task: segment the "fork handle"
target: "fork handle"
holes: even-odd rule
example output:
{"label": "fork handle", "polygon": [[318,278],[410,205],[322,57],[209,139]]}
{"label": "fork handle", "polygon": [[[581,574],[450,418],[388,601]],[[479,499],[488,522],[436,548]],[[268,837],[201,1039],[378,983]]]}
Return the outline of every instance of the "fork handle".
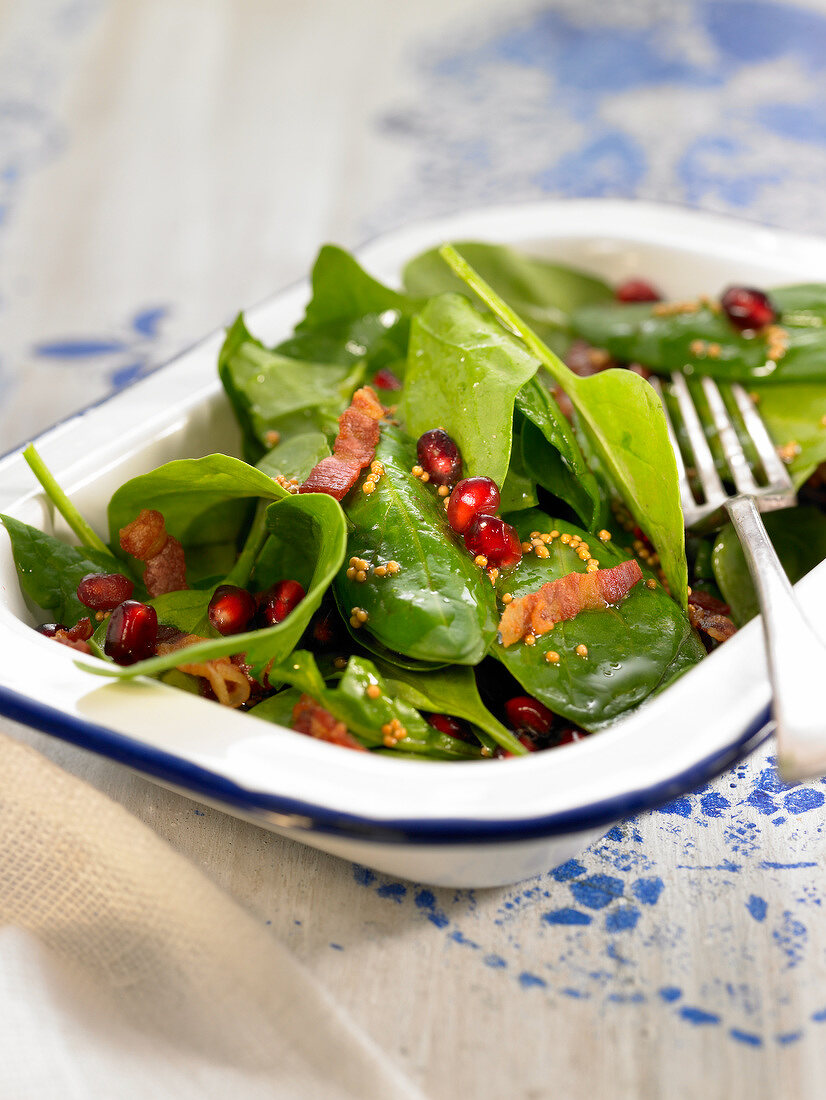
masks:
{"label": "fork handle", "polygon": [[826,648],[803,614],[770,540],[753,499],[745,495],[738,495],[727,500],[725,505],[741,543],[760,602],[777,734],[779,771],[788,783],[826,774],[826,714],[824,710],[824,685],[826,681]]}

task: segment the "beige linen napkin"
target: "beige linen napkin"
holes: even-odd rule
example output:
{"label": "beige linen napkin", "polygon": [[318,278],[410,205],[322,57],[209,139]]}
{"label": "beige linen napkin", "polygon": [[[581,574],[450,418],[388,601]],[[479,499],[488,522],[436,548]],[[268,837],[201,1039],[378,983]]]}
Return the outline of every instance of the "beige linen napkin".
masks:
{"label": "beige linen napkin", "polygon": [[0,1099],[58,1098],[62,1100],[235,1097],[382,1100],[421,1097],[280,943],[186,860],[114,802],[28,748],[0,735],[0,1048]]}

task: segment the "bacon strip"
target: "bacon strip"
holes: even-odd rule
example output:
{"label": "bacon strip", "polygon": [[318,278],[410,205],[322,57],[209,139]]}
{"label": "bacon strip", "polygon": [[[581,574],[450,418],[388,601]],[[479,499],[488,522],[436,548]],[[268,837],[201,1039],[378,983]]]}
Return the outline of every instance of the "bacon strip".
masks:
{"label": "bacon strip", "polygon": [[303,693],[293,708],[292,728],[296,731],[312,737],[358,751],[367,751],[347,729],[344,723],[338,720],[310,696]]}
{"label": "bacon strip", "polygon": [[688,596],[688,617],[691,624],[694,629],[705,635],[714,642],[721,643],[736,633],[737,628],[729,616],[730,607],[722,601],[711,595],[700,590],[695,590]]}
{"label": "bacon strip", "polygon": [[505,608],[499,626],[502,644],[507,647],[530,633],[536,636],[547,634],[558,622],[573,619],[580,611],[602,609],[620,602],[643,577],[637,560],[631,559],[612,568],[598,570],[592,573],[572,573],[547,583],[536,591],[514,600]]}
{"label": "bacon strip", "polygon": [[371,387],[365,386],[355,392],[351,404],[339,418],[339,431],[333,448],[334,454],[323,459],[315,466],[299,489],[299,493],[324,492],[340,501],[354,486],[361,472],[372,462],[379,439],[379,421],[385,412]]}
{"label": "bacon strip", "polygon": [[143,579],[148,595],[152,597],[187,588],[185,555],[181,543],[167,532],[163,515],[156,510],[142,509],[135,519],[119,531],[120,548],[145,564]]}

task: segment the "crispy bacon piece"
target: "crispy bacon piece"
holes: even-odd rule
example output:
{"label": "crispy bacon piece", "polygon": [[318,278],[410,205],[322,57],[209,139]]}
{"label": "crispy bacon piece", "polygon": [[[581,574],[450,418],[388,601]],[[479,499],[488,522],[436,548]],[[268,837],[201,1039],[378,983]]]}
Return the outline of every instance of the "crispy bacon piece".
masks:
{"label": "crispy bacon piece", "polygon": [[293,708],[292,728],[296,731],[312,737],[358,751],[367,751],[348,730],[345,725],[307,694],[303,694]]}
{"label": "crispy bacon piece", "polygon": [[730,609],[728,605],[709,594],[698,590],[692,592],[688,599],[688,617],[692,627],[714,642],[721,643],[736,633],[737,628],[729,616]]}
{"label": "crispy bacon piece", "polygon": [[320,492],[326,493],[341,501],[354,485],[360,476],[362,467],[352,462],[344,461],[334,456],[329,456],[321,460],[310,472],[307,478],[299,489],[299,493]]}
{"label": "crispy bacon piece", "polygon": [[530,633],[538,637],[551,630],[557,622],[572,619],[581,611],[603,609],[622,600],[643,577],[637,560],[631,559],[612,568],[598,570],[592,573],[572,573],[547,583],[535,592],[514,600],[505,608],[499,626],[502,644],[507,647]]}
{"label": "crispy bacon piece", "polygon": [[379,439],[379,421],[384,414],[383,408],[371,387],[367,386],[355,391],[351,404],[339,418],[339,431],[333,449],[333,455],[323,459],[315,466],[299,489],[299,493],[324,492],[341,501],[355,484],[362,470],[372,462]]}
{"label": "crispy bacon piece", "polygon": [[66,646],[85,654],[91,654],[91,649],[87,642],[92,637],[93,629],[89,617],[83,617],[70,629],[58,628],[53,636],[54,640]]}
{"label": "crispy bacon piece", "polygon": [[[221,657],[204,662],[182,663],[176,666],[181,671],[205,679],[208,683],[218,702],[235,709],[249,700],[251,690],[249,678],[229,657]],[[190,634],[182,634],[173,640],[159,644],[156,651],[158,656],[184,649],[206,639]]]}
{"label": "crispy bacon piece", "polygon": [[120,530],[119,537],[121,548],[132,556],[145,563],[143,579],[149,596],[154,597],[170,592],[187,589],[185,555],[181,543],[167,532],[163,515],[156,510],[142,509],[137,518]]}

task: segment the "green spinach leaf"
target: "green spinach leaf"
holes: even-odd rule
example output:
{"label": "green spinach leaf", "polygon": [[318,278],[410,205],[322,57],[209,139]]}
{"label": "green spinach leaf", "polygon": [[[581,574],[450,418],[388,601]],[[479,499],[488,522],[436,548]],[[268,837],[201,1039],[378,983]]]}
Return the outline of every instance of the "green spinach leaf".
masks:
{"label": "green spinach leaf", "polygon": [[352,394],[364,378],[365,366],[360,360],[339,364],[299,360],[268,349],[251,337],[244,324],[243,315],[239,317],[229,331],[219,356],[219,374],[241,428],[247,456],[256,461],[273,445],[271,440],[311,432],[321,432],[332,439],[337,431],[337,418],[349,402]]}
{"label": "green spinach leaf", "polygon": [[[447,522],[442,501],[432,486],[424,484],[410,473],[416,462],[415,443],[393,428],[383,428],[376,456],[386,470],[371,496],[356,489],[344,505],[351,528],[347,554],[368,561],[371,570],[365,583],[347,578],[345,566],[335,579],[336,600],[346,616],[357,606],[369,614],[365,627],[379,642],[400,654],[435,663],[475,664],[481,659],[496,631],[497,618],[494,591],[486,575],[479,570]],[[390,561],[399,562],[400,571],[376,578],[373,569]]]}
{"label": "green spinach leaf", "polygon": [[281,500],[290,495],[268,475],[237,459],[221,454],[216,454],[197,459],[175,460],[128,481],[115,492],[109,504],[109,530],[113,546],[119,546],[119,531],[136,517],[142,508],[154,508],[163,514],[168,532],[187,546],[232,541],[237,536],[248,499]]}
{"label": "green spinach leaf", "polygon": [[[570,313],[585,304],[613,301],[613,290],[603,281],[572,268],[527,255],[503,245],[475,242],[463,242],[453,244],[486,282],[523,317],[543,339],[553,341],[569,327]],[[428,297],[443,293],[456,292],[467,294],[467,285],[445,265],[438,249],[432,249],[412,259],[404,269],[404,284],[411,294]]]}
{"label": "green spinach leaf", "polygon": [[691,311],[667,313],[662,305],[634,304],[588,305],[574,313],[573,325],[580,336],[622,360],[641,362],[654,371],[669,373],[678,368],[729,381],[776,383],[794,381],[826,381],[826,283],[777,288],[768,293],[780,312],[779,324],[787,335],[787,350],[778,358],[769,358],[770,330],[743,335],[716,306],[699,301]]}
{"label": "green spinach leaf", "polygon": [[[444,759],[478,759],[483,755],[481,749],[441,733],[429,725],[416,708],[395,694],[373,663],[366,658],[351,657],[344,675],[333,688],[324,685],[312,655],[304,651],[299,651],[272,671],[275,676],[312,696],[367,747],[378,748],[384,744],[383,727],[394,722],[399,722],[406,732],[393,747],[395,751]],[[269,711],[283,720],[283,703],[269,706],[265,702],[252,710],[260,717],[268,717]],[[368,689],[379,690],[374,699]]]}
{"label": "green spinach leaf", "polygon": [[[528,693],[543,701],[551,710],[592,730],[642,702],[669,676],[702,658],[704,651],[684,615],[658,582],[654,590],[639,582],[617,607],[581,612],[575,618],[559,623],[530,646],[520,642],[506,648],[496,641],[489,653],[502,662]],[[499,581],[499,593],[508,592],[517,598],[539,589],[543,584],[574,572],[585,572],[585,564],[569,546],[556,539],[548,547],[550,554],[545,560],[526,553],[516,573]],[[597,543],[581,529],[535,511],[508,517],[524,540],[532,530],[577,535],[588,543],[601,568],[610,568],[628,558],[611,544]],[[559,656],[558,663],[548,663],[545,655],[554,650]],[[583,643],[587,648],[587,657],[580,657],[575,650]]]}
{"label": "green spinach leaf", "polygon": [[555,399],[539,379],[535,377],[520,390],[516,398],[517,418],[523,421],[520,436],[522,466],[528,475],[550,492],[570,505],[588,528],[593,530],[601,521],[604,508],[601,492],[596,478],[589,468],[572,428]]}
{"label": "green spinach leaf", "polygon": [[39,607],[54,614],[55,621],[71,628],[80,618],[91,615],[89,609],[77,599],[76,589],[83,576],[89,573],[121,571],[121,566],[112,555],[90,548],[75,548],[7,515],[0,515],[0,519],[9,534],[19,581],[24,593]]}
{"label": "green spinach leaf", "polygon": [[496,744],[514,755],[523,755],[527,751],[515,735],[497,720],[485,706],[480,698],[473,669],[463,666],[451,666],[438,670],[419,672],[404,669],[378,661],[378,667],[385,677],[392,694],[420,710],[451,715],[468,721],[490,735]]}
{"label": "green spinach leaf", "polygon": [[331,453],[327,438],[322,432],[307,432],[293,437],[277,445],[260,459],[256,466],[260,471],[273,478],[282,476],[288,479],[295,478],[302,483],[316,464]]}
{"label": "green spinach leaf", "polygon": [[[765,514],[762,518],[790,582],[794,584],[826,558],[826,517],[817,509],[810,507],[799,507]],[[712,566],[715,578],[724,600],[729,604],[735,622],[740,627],[761,612],[743,551],[733,527],[729,524],[721,530],[717,536],[712,553]]]}
{"label": "green spinach leaf", "polygon": [[758,399],[757,408],[775,444],[795,452],[789,465],[789,472],[798,488],[820,463],[826,461],[826,383],[791,383],[782,384],[751,386],[751,391]]}
{"label": "green spinach leaf", "polygon": [[685,607],[687,599],[687,575],[684,530],[675,457],[671,447],[662,406],[651,386],[635,373],[624,370],[608,370],[587,378],[579,378],[546,346],[506,303],[501,300],[454,250],[445,245],[441,253],[451,266],[493,310],[502,323],[521,338],[530,352],[537,357],[570,399],[581,424],[605,469],[634,517],[656,548],[673,596]]}
{"label": "green spinach leaf", "polygon": [[514,400],[521,387],[536,374],[538,362],[494,321],[483,317],[462,295],[445,295],[432,299],[413,321],[401,411],[410,434],[415,438],[430,429],[441,425],[456,442],[461,452],[466,476],[486,475],[502,486],[510,459]]}
{"label": "green spinach leaf", "polygon": [[323,494],[304,494],[293,496],[288,495],[268,507],[266,515],[268,526],[273,533],[295,541],[303,547],[306,558],[312,562],[312,573],[304,598],[287,618],[276,626],[200,642],[184,650],[139,662],[130,666],[93,666],[78,662],[79,666],[98,675],[125,678],[141,675],[152,676],[183,663],[195,663],[243,652],[254,677],[264,682],[270,665],[283,661],[293,650],[321,602],[324,593],[343,562],[347,539],[347,525],[340,505],[330,496]]}

